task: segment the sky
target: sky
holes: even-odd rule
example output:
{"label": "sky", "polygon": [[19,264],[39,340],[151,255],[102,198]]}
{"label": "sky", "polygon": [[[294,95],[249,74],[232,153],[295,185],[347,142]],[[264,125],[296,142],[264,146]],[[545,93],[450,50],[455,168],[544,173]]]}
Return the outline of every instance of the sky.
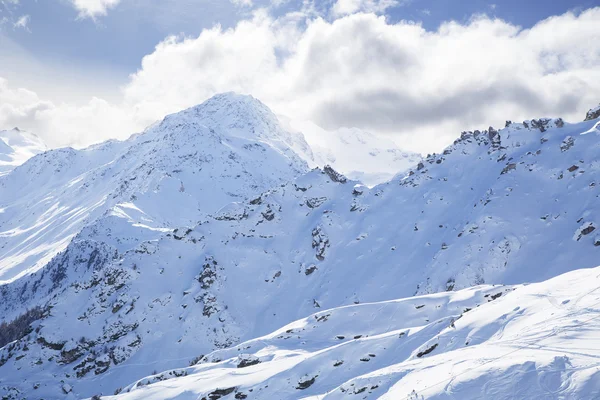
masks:
{"label": "sky", "polygon": [[425,153],[441,150],[464,130],[503,126],[504,121],[556,116],[576,121],[600,101],[600,0],[562,1],[462,0],[0,0],[0,130],[16,126],[38,133],[51,147],[66,146],[80,147],[111,138],[125,138],[166,115],[199,103],[219,92],[234,91],[255,96],[281,115],[313,122],[329,130],[352,126],[394,139],[402,148]]}

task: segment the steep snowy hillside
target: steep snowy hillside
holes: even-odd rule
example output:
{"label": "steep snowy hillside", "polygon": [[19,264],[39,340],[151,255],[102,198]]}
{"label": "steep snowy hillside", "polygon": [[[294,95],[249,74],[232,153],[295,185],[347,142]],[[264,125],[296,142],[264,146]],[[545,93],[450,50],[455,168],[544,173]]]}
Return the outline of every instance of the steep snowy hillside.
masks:
{"label": "steep snowy hillside", "polygon": [[293,132],[301,132],[310,146],[313,157],[305,157],[310,165],[323,167],[328,164],[337,171],[342,173],[351,179],[359,181],[371,187],[389,180],[398,174],[404,172],[422,160],[421,155],[401,150],[393,141],[377,136],[356,128],[343,128],[333,131],[327,131],[310,122],[283,119],[284,126]]}
{"label": "steep snowy hillside", "polygon": [[385,302],[354,305],[322,311],[292,323],[268,335],[205,355],[196,365],[163,372],[142,379],[122,389],[122,395],[101,397],[118,400],[211,399],[389,399],[566,399],[593,400],[600,395],[600,339],[597,334],[600,329],[600,268],[571,272],[542,283],[519,287],[481,286],[459,291]]}
{"label": "steep snowy hillside", "polygon": [[233,200],[243,200],[268,188],[290,180],[307,169],[306,165],[291,149],[291,145],[298,146],[298,138],[284,131],[268,108],[253,98],[229,93],[217,96],[198,106],[167,117],[143,133],[123,142],[111,141],[80,150],[69,148],[49,151],[35,157],[0,179],[0,281],[13,279],[21,274],[39,269],[60,251],[64,250],[73,237],[86,225],[103,216],[118,214],[126,218],[130,225],[142,228],[144,238],[181,225],[195,225],[204,213],[211,212]]}
{"label": "steep snowy hillside", "polygon": [[[120,169],[131,164],[115,182],[127,182],[126,175],[136,179],[120,190],[112,208],[82,230],[73,241],[42,270],[0,287],[0,314],[12,332],[0,346],[0,387],[13,394],[30,393],[47,398],[59,397],[65,389],[78,398],[102,392],[107,394],[153,372],[181,367],[202,354],[263,335],[294,320],[324,309],[463,288],[484,284],[515,284],[531,281],[541,281],[573,269],[598,265],[598,197],[600,193],[600,143],[597,119],[571,125],[555,118],[509,123],[501,131],[466,132],[442,154],[430,156],[406,174],[370,190],[348,180],[330,168],[315,170],[246,200],[240,199],[205,216],[197,214],[198,200],[215,206],[219,190],[202,191],[204,185],[213,185],[212,174],[180,177],[179,173],[153,175],[150,165],[159,165],[161,172],[176,168],[191,171],[176,144],[189,149],[196,135],[177,136],[191,130],[174,123],[158,135],[139,136],[129,151],[141,148],[140,163],[125,155],[108,166]],[[288,166],[285,156],[278,164],[266,158],[269,172]],[[38,156],[8,176],[37,168]],[[143,189],[156,187],[156,178],[170,191]],[[186,202],[172,193],[192,193]],[[102,166],[90,173],[92,177],[110,167]],[[163,221],[181,223],[174,229]],[[292,176],[299,167],[285,170]],[[198,225],[190,215],[200,215]],[[124,145],[110,142],[107,147]],[[241,133],[233,138],[245,140]]]}
{"label": "steep snowy hillside", "polygon": [[41,153],[47,150],[46,146],[40,138],[31,133],[19,130],[17,127],[11,130],[4,130],[0,131],[0,176],[5,175],[17,166],[22,164],[30,158],[37,154]]}

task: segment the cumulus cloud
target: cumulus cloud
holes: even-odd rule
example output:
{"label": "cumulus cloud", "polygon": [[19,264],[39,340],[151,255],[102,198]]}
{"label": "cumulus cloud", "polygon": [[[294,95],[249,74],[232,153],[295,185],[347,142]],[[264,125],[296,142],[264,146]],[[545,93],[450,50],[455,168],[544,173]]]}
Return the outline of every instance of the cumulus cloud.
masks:
{"label": "cumulus cloud", "polygon": [[13,89],[8,86],[8,82],[4,79],[0,78],[0,127],[7,128],[17,126],[27,126],[31,127],[35,125],[35,115],[37,111],[47,108],[50,104],[41,100],[36,93],[22,88]]}
{"label": "cumulus cloud", "polygon": [[101,99],[93,98],[86,104],[78,105],[64,103],[56,104],[42,99],[35,93],[26,89],[10,87],[5,79],[0,78],[0,129],[19,127],[38,133],[50,147],[76,146],[80,147],[109,138],[117,138],[124,139],[132,133],[137,131],[139,126],[148,121],[137,122],[133,111],[107,102]]}
{"label": "cumulus cloud", "polygon": [[121,0],[70,0],[72,4],[79,12],[79,16],[82,18],[86,18],[88,17],[93,19],[97,17],[106,15],[108,10],[115,7],[119,4]]}
{"label": "cumulus cloud", "polygon": [[[70,138],[83,134],[86,139],[98,133],[97,139],[125,135],[141,128],[164,115],[201,102],[217,92],[235,91],[254,95],[280,114],[312,121],[325,128],[355,127],[392,137],[404,148],[423,152],[438,151],[458,136],[461,130],[503,125],[505,119],[517,120],[546,116],[559,116],[580,121],[588,108],[598,103],[600,90],[600,43],[597,39],[597,28],[600,24],[600,7],[578,14],[569,13],[542,21],[530,29],[523,29],[501,20],[479,15],[466,23],[446,22],[435,31],[427,31],[419,25],[405,21],[394,23],[372,13],[355,13],[329,21],[318,17],[305,20],[294,14],[275,19],[262,11],[231,29],[214,28],[205,30],[197,37],[169,37],[159,44],[152,53],[143,58],[141,66],[123,89],[123,104],[113,105],[99,100],[79,107],[56,105],[34,113],[36,122],[49,126],[48,137],[60,132]],[[27,116],[29,108],[22,106],[20,113]]]}
{"label": "cumulus cloud", "polygon": [[133,77],[125,92],[127,102],[152,111],[155,116],[200,102],[213,93],[230,90],[254,94],[281,113],[312,120],[326,128],[352,126],[399,137],[413,147],[421,150],[445,145],[463,129],[481,128],[490,123],[500,124],[506,119],[529,118],[546,115],[562,115],[576,119],[591,105],[597,103],[600,86],[600,42],[595,39],[600,18],[600,7],[577,15],[570,13],[543,21],[527,31],[500,20],[480,16],[464,24],[449,21],[430,33],[418,25],[406,22],[391,24],[384,17],[362,13],[349,15],[330,22],[319,18],[310,21],[304,30],[291,23],[259,14],[229,30],[217,28],[205,31],[197,38],[168,38],[143,60],[142,67]]}

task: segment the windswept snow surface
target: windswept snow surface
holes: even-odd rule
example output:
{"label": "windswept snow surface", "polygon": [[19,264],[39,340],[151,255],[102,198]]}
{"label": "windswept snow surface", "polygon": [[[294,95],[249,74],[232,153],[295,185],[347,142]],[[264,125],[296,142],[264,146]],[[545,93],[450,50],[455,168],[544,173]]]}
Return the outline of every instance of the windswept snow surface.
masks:
{"label": "windswept snow surface", "polygon": [[[199,356],[262,336],[294,320],[329,309],[493,284],[516,285],[528,282],[540,282],[576,268],[596,267],[599,253],[600,140],[597,119],[571,125],[557,118],[508,123],[504,129],[466,132],[441,154],[433,155],[388,182],[369,189],[327,167],[309,171],[295,151],[304,146],[302,138],[283,129],[263,104],[249,97],[226,94],[172,116],[127,141],[106,143],[80,151],[69,149],[47,152],[31,159],[0,180],[0,279],[13,279],[0,287],[0,318],[11,326],[9,341],[0,345],[0,388],[11,400],[31,396],[43,398],[84,398],[100,393],[106,395],[156,371],[182,368]],[[379,326],[374,314],[372,338],[389,327],[397,330],[428,325],[413,318],[448,319],[432,327],[402,354],[426,351],[425,345],[463,311],[443,304],[460,301],[457,293],[425,297],[434,300],[426,315],[399,311]],[[467,290],[470,308],[487,301],[485,286]],[[295,394],[322,393],[335,389],[316,377],[315,383]],[[288,370],[301,359],[279,355]],[[302,383],[289,381],[290,386],[307,386],[313,377],[306,376]],[[391,365],[407,361],[388,355]],[[377,354],[358,365],[367,365],[381,356]],[[367,368],[351,376],[358,377],[371,371]],[[40,306],[40,313],[25,313]],[[439,305],[438,315],[429,311]],[[393,390],[392,383],[379,385]]]}
{"label": "windswept snow surface", "polygon": [[118,400],[211,399],[228,390],[230,399],[391,399],[568,399],[591,400],[600,396],[600,291],[600,268],[574,271],[542,283],[515,287],[481,286],[450,293],[442,293],[392,301],[355,305],[326,310],[294,322],[268,335],[208,354],[195,366],[167,371],[144,378],[125,388],[120,396],[102,398]]}
{"label": "windswept snow surface", "polygon": [[17,166],[22,164],[30,158],[37,154],[42,153],[48,149],[41,139],[34,134],[14,128],[15,129],[0,131],[0,176],[6,175]]}

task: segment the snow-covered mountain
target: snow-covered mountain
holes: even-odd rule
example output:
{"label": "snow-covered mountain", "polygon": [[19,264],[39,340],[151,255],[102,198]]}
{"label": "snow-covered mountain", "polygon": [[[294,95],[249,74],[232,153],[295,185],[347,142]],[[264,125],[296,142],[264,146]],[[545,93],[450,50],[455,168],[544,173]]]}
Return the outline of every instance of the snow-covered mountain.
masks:
{"label": "snow-covered mountain", "polygon": [[370,187],[386,182],[398,174],[404,172],[422,160],[421,155],[400,149],[392,140],[377,136],[356,128],[342,128],[331,131],[323,129],[309,121],[302,121],[279,117],[289,131],[301,133],[309,145],[312,152],[312,157],[308,156],[303,157],[308,161],[309,165],[322,167],[329,165],[349,178],[361,182]]}
{"label": "snow-covered mountain", "polygon": [[306,163],[293,152],[290,146],[306,145],[301,137],[293,136],[282,129],[269,109],[253,97],[230,94],[218,95],[198,106],[167,117],[144,132],[122,142],[110,141],[81,150],[69,148],[49,151],[34,157],[0,180],[0,281],[13,279],[24,273],[39,269],[65,248],[84,226],[103,216],[118,214],[125,218],[129,225],[142,227],[145,235],[155,235],[179,225],[195,225],[204,213],[211,212],[234,200],[243,200],[269,188],[290,180],[307,170]]}
{"label": "snow-covered mountain", "polygon": [[545,282],[524,286],[479,286],[463,290],[382,302],[354,305],[322,311],[289,324],[269,334],[205,356],[195,365],[167,371],[141,379],[122,389],[122,395],[102,397],[115,400],[214,399],[386,399],[390,400],[407,399],[570,399],[593,400],[600,396],[600,372],[597,361],[600,356],[600,320],[597,310],[600,300],[600,267],[571,272]]}
{"label": "snow-covered mountain", "polygon": [[[173,116],[124,142],[109,142],[80,151],[63,149],[36,156],[0,180],[0,247],[3,278],[12,280],[0,287],[0,315],[5,324],[0,331],[0,387],[9,397],[80,398],[100,393],[109,394],[157,371],[180,369],[219,348],[230,359],[238,344],[267,334],[290,322],[327,309],[366,311],[375,335],[407,328],[426,331],[396,356],[383,344],[374,358],[388,360],[381,368],[410,361],[410,355],[443,333],[441,325],[417,325],[418,318],[450,319],[498,294],[498,288],[484,286],[453,294],[430,294],[486,284],[516,285],[545,280],[571,270],[597,266],[600,249],[598,199],[600,187],[600,147],[598,118],[571,125],[559,119],[540,119],[506,124],[505,129],[466,132],[441,154],[430,156],[391,181],[369,189],[329,168],[309,170],[298,154],[311,149],[301,137],[282,127],[266,107],[252,98],[227,94]],[[322,358],[315,358],[302,381],[285,367],[277,376],[249,374],[245,388],[267,378],[270,389],[307,385]],[[317,378],[309,389],[321,394],[374,370],[361,367],[331,380],[332,387]],[[382,302],[415,295],[428,296],[404,301],[397,314],[386,315],[378,305],[360,308],[363,303]],[[283,364],[295,362],[301,337],[276,355]],[[314,354],[332,347],[328,330],[316,332]],[[404,312],[422,299],[431,305],[426,314]],[[250,398],[272,398],[258,390],[243,392]],[[240,351],[262,357],[271,353],[253,348]],[[485,312],[474,323],[487,333]],[[189,390],[217,390],[202,383]],[[447,351],[464,351],[442,342]],[[361,327],[361,317],[351,323]],[[503,324],[500,317],[492,325]]]}
{"label": "snow-covered mountain", "polygon": [[5,175],[17,166],[22,164],[27,160],[35,155],[43,152],[47,150],[46,146],[40,138],[34,134],[15,128],[11,130],[0,130],[0,176]]}

